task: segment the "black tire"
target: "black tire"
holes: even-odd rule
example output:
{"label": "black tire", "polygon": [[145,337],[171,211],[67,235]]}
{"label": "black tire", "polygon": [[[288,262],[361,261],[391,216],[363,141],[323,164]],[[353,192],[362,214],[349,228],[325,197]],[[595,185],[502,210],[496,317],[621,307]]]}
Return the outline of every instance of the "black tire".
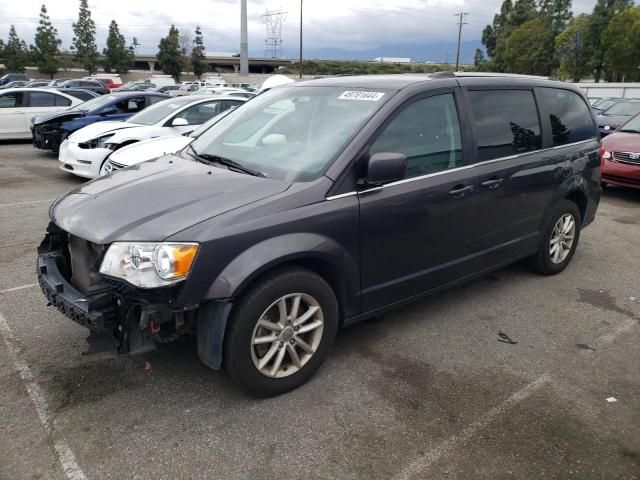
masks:
{"label": "black tire", "polygon": [[[570,262],[574,254],[579,241],[582,221],[580,210],[574,202],[565,199],[560,204],[550,219],[542,238],[538,252],[529,258],[529,264],[532,269],[538,273],[544,275],[554,275],[563,271]],[[561,217],[566,214],[571,214],[575,222],[575,230],[573,242],[570,251],[564,260],[559,263],[553,263],[550,251],[551,239],[555,225]]]}
{"label": "black tire", "polygon": [[[223,366],[232,378],[243,388],[256,397],[269,397],[276,396],[296,388],[308,381],[326,359],[336,337],[339,322],[338,305],[334,292],[324,279],[311,271],[299,268],[287,268],[267,275],[246,291],[234,306],[225,335],[223,357]],[[308,294],[315,299],[321,308],[324,323],[320,341],[314,353],[300,369],[290,375],[280,378],[269,377],[259,371],[252,360],[252,335],[261,316],[272,304],[282,297],[294,293]]]}

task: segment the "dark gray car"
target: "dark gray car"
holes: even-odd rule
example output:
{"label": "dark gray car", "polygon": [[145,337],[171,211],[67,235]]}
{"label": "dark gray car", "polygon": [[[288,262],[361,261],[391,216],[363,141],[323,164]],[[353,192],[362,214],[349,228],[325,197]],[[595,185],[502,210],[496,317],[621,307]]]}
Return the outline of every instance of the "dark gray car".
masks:
{"label": "dark gray car", "polygon": [[606,110],[595,117],[601,135],[605,136],[613,132],[631,118],[640,113],[640,100],[623,100],[625,101],[616,102]]}
{"label": "dark gray car", "polygon": [[56,201],[50,209],[51,221],[39,250],[38,279],[48,301],[91,332],[90,340],[104,334],[114,335],[120,353],[142,353],[186,333],[196,332],[198,354],[206,366],[225,369],[243,387],[257,396],[277,395],[300,385],[311,377],[327,356],[338,329],[524,259],[540,274],[559,274],[572,259],[582,228],[593,222],[600,196],[599,136],[586,99],[578,89],[567,84],[537,79],[440,74],[352,77],[315,80],[272,89],[234,110],[179,154],[163,156],[82,185]]}

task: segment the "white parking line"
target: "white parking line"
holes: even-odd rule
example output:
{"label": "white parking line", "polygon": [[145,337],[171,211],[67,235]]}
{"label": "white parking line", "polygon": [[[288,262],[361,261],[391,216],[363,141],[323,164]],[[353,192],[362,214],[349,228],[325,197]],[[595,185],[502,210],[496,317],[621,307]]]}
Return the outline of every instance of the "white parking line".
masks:
{"label": "white parking line", "polygon": [[2,294],[21,290],[34,287],[35,286],[39,284],[33,283],[32,284],[28,284],[16,287],[8,288],[9,289],[0,290],[0,294]]}
{"label": "white parking line", "polygon": [[[550,382],[551,378],[548,374],[544,374],[537,379],[516,392],[503,402],[490,410],[468,426],[462,430],[460,434],[454,435],[424,455],[419,457],[411,463],[396,476],[396,480],[407,480],[419,474],[452,450],[465,443],[479,430],[485,427],[497,417],[508,409],[526,399],[546,384]],[[423,474],[420,478],[426,478]]]}
{"label": "white parking line", "polygon": [[12,332],[4,316],[0,312],[0,332],[7,347],[9,353],[13,360],[15,368],[19,372],[28,393],[34,405],[40,421],[46,433],[52,440],[58,458],[63,468],[66,478],[70,480],[85,480],[87,478],[79,466],[71,449],[64,439],[54,438],[54,432],[51,420],[50,409],[43,391],[35,381],[32,373],[27,363],[19,358],[18,353],[18,349]]}
{"label": "white parking line", "polygon": [[49,202],[49,203],[54,201],[56,199],[47,199],[45,200],[32,201],[22,202],[12,203],[0,204],[0,207],[5,207],[23,205],[33,204]]}

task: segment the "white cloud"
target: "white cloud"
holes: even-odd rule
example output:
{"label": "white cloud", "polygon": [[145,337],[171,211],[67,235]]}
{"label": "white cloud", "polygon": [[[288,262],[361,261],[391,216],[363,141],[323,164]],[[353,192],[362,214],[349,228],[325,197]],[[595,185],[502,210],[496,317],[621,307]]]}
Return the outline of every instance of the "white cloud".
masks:
{"label": "white cloud", "polygon": [[[455,41],[457,32],[455,12],[461,11],[470,12],[463,33],[463,40],[478,40],[484,26],[490,21],[503,0],[304,0],[304,16],[305,44],[309,47],[336,47],[355,50],[376,47],[381,45],[441,41],[448,42]],[[115,18],[128,41],[136,36],[141,44],[140,52],[155,53],[160,37],[165,35],[172,22],[181,29],[193,30],[196,23],[200,23],[204,32],[207,51],[238,51],[240,0],[203,0],[187,2],[172,0],[116,0],[102,1],[90,0],[92,15],[97,25],[98,47],[103,48],[109,22]],[[266,8],[288,12],[282,32],[285,48],[297,45],[300,0],[250,0],[248,5],[250,50],[258,52],[264,47],[265,27],[260,20]],[[15,24],[18,34],[29,43],[33,41],[41,0],[0,0],[0,37],[6,39],[10,24]],[[63,47],[68,48],[73,37],[72,23],[77,16],[79,2],[71,0],[45,0],[49,13],[63,41]],[[590,11],[595,0],[579,0],[574,11]]]}

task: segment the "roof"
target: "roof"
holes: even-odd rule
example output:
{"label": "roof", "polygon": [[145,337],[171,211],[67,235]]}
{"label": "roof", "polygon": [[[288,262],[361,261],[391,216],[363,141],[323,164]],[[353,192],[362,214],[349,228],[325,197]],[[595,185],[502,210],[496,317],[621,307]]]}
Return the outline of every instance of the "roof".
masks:
{"label": "roof", "polygon": [[499,81],[501,85],[512,84],[516,85],[531,84],[537,85],[551,83],[563,83],[550,80],[546,77],[488,72],[436,72],[422,74],[418,73],[373,75],[341,76],[299,82],[293,85],[308,86],[331,86],[359,88],[374,88],[399,90],[414,84],[425,83],[437,80],[458,79],[461,84],[470,84],[476,80],[480,83],[492,80]]}
{"label": "roof", "polygon": [[[175,97],[167,97],[172,99],[161,103],[165,105],[170,104],[186,104],[204,102],[214,100],[228,100],[231,98],[227,95],[185,95],[187,96]],[[230,97],[234,99],[237,97]]]}

